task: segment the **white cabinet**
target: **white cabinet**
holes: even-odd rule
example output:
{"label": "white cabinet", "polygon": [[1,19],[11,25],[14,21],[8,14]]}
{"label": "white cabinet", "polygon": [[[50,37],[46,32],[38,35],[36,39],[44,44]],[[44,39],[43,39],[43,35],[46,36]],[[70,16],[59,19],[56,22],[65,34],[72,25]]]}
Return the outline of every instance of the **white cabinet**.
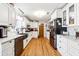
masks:
{"label": "white cabinet", "polygon": [[29,23],[31,28],[38,28],[38,22],[31,22]]}
{"label": "white cabinet", "polygon": [[14,40],[10,40],[10,41],[5,42],[1,44],[2,50],[2,56],[14,56]]}
{"label": "white cabinet", "polygon": [[8,25],[8,5],[4,3],[0,3],[0,24],[4,25]]}
{"label": "white cabinet", "polygon": [[48,31],[46,31],[45,36],[49,41],[50,39],[50,32]]}
{"label": "white cabinet", "polygon": [[57,48],[61,55],[67,55],[67,42],[66,38],[62,37],[64,36],[58,35],[57,36]]}
{"label": "white cabinet", "polygon": [[73,40],[68,40],[68,54],[72,56],[79,56],[79,43],[77,41]]}
{"label": "white cabinet", "polygon": [[61,55],[64,56],[79,56],[79,40],[77,38],[76,40],[72,38],[71,38],[68,36],[57,35],[57,48]]}
{"label": "white cabinet", "polygon": [[38,31],[33,31],[32,34],[33,39],[34,38],[38,38]]}
{"label": "white cabinet", "polygon": [[16,15],[14,7],[9,4],[5,3],[0,3],[0,24],[3,25],[7,25],[12,24],[14,27],[16,19]]}
{"label": "white cabinet", "polygon": [[58,10],[55,10],[51,16],[51,21],[52,19],[61,18],[62,17],[62,13],[61,9],[56,9]]}
{"label": "white cabinet", "polygon": [[1,42],[0,45],[0,57],[2,55],[2,51]]}
{"label": "white cabinet", "polygon": [[78,14],[77,16],[78,12],[77,8],[78,9],[76,2],[75,4],[73,3],[69,3],[63,7],[62,10],[62,21],[63,19],[62,24],[64,27],[63,23],[64,23],[63,15],[64,16],[63,12],[66,11],[66,25],[69,26],[74,26],[78,24],[78,20],[77,22],[78,19],[77,18]]}
{"label": "white cabinet", "polygon": [[32,38],[33,36],[32,32],[27,32],[28,36],[27,38],[23,40],[23,48],[25,48],[28,44]]}
{"label": "white cabinet", "polygon": [[27,42],[28,42],[27,38],[23,40],[23,49],[27,46]]}
{"label": "white cabinet", "polygon": [[16,15],[14,7],[12,5],[8,4],[8,9],[9,7],[8,14],[8,20],[9,18],[8,23],[13,25],[14,27],[15,25],[16,19]]}
{"label": "white cabinet", "polygon": [[77,22],[76,20],[78,26],[79,24],[79,3],[77,3],[77,14],[76,18],[77,16]]}

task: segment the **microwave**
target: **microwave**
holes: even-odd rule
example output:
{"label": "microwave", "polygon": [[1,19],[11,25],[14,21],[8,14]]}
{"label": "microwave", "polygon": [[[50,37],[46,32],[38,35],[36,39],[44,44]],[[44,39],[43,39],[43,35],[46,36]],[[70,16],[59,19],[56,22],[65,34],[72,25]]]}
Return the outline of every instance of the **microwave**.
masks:
{"label": "microwave", "polygon": [[8,37],[7,36],[7,26],[0,25],[0,38]]}

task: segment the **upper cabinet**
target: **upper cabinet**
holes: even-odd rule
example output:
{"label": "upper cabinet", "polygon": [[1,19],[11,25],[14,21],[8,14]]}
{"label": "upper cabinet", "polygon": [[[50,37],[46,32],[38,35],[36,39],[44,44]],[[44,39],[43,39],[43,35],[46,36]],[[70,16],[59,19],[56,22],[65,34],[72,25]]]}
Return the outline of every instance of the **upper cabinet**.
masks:
{"label": "upper cabinet", "polygon": [[15,10],[13,6],[7,3],[0,3],[0,25],[10,25],[10,23],[13,27],[15,25],[16,17],[16,15]]}
{"label": "upper cabinet", "polygon": [[69,18],[68,16],[69,20],[69,25],[72,26],[77,25],[76,22],[77,21],[76,17],[77,19],[76,15],[77,17],[76,10],[76,4],[73,4],[69,6]]}
{"label": "upper cabinet", "polygon": [[76,18],[77,16],[77,21],[76,22],[78,26],[79,24],[79,3],[77,3],[77,14]]}
{"label": "upper cabinet", "polygon": [[51,16],[51,20],[58,18],[61,18],[62,16],[62,14],[61,9],[56,9],[58,10],[55,10]]}
{"label": "upper cabinet", "polygon": [[30,24],[29,24],[31,28],[38,28],[38,22],[32,21],[34,22],[30,22]]}
{"label": "upper cabinet", "polygon": [[77,23],[77,4],[70,3],[65,6],[64,7],[63,9],[62,7],[62,21],[63,19],[62,24],[64,26],[73,26],[77,25],[76,21]]}
{"label": "upper cabinet", "polygon": [[8,4],[8,20],[9,18],[8,22],[9,26],[11,24],[13,26],[15,26],[16,20],[16,13],[13,5]]}
{"label": "upper cabinet", "polygon": [[8,25],[8,5],[4,3],[0,3],[0,25]]}

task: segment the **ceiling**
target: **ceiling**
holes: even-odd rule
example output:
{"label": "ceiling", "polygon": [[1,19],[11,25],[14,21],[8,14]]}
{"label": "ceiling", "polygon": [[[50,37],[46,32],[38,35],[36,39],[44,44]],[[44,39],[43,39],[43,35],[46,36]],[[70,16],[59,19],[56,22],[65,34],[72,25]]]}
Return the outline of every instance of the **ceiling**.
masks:
{"label": "ceiling", "polygon": [[[62,8],[66,3],[15,3],[15,5],[17,8],[21,8],[19,9],[23,11],[25,16],[31,20],[43,21],[42,22],[44,21],[45,22],[49,20],[50,18],[49,14],[48,16],[47,14],[48,14],[53,13],[51,12],[58,8]],[[42,17],[37,17],[33,14],[37,11],[40,11],[38,10],[42,10],[46,12],[46,13],[48,13]]]}

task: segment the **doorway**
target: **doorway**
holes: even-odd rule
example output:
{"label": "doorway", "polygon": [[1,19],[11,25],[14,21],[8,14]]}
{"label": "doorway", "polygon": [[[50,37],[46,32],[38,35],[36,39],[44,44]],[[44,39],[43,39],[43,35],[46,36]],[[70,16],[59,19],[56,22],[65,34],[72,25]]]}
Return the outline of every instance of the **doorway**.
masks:
{"label": "doorway", "polygon": [[44,24],[40,24],[39,27],[39,36],[37,37],[44,37]]}

